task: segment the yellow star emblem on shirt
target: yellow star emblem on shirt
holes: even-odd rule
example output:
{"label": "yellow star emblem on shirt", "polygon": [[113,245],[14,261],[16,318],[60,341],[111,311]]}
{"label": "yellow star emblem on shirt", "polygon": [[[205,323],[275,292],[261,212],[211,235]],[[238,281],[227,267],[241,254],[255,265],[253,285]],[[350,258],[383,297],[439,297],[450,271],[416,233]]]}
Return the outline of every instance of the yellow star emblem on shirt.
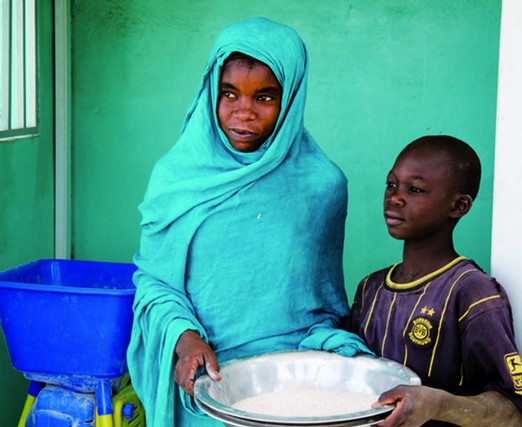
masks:
{"label": "yellow star emblem on shirt", "polygon": [[431,317],[434,316],[435,312],[436,311],[432,308],[429,309],[428,307],[424,306],[421,310],[421,314],[427,315]]}

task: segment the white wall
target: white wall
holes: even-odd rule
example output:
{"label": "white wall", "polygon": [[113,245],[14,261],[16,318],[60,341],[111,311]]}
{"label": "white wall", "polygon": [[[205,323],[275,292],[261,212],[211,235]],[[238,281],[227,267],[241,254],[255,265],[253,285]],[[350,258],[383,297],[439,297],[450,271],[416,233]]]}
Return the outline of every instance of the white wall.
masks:
{"label": "white wall", "polygon": [[519,349],[522,349],[522,45],[522,0],[504,0],[502,14],[497,117],[493,210],[491,272],[507,290],[513,307],[515,326]]}

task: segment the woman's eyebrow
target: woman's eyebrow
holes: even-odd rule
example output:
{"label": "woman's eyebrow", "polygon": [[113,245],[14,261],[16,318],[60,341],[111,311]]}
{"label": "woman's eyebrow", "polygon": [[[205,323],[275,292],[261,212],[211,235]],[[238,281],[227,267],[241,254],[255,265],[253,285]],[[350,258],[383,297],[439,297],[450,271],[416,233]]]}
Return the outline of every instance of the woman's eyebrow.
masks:
{"label": "woman's eyebrow", "polygon": [[236,88],[233,84],[226,82],[223,81],[219,83],[220,88],[229,89],[236,89]]}
{"label": "woman's eyebrow", "polygon": [[[257,93],[267,93],[273,95],[279,95],[282,93],[282,89],[278,86],[266,86],[268,87],[264,87],[257,90]],[[225,81],[221,81],[219,85],[220,89],[238,89],[231,83],[229,83]]]}
{"label": "woman's eyebrow", "polygon": [[259,90],[257,91],[261,93],[266,93],[274,95],[279,95],[282,91],[282,89],[280,87],[276,86],[267,86],[269,87],[262,88]]}

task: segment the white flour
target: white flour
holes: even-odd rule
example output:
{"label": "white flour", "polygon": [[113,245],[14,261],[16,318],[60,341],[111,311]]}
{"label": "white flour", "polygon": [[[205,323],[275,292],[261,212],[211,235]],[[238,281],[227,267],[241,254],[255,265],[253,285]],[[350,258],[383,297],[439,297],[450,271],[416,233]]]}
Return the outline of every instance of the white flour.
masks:
{"label": "white flour", "polygon": [[378,396],[371,394],[365,394],[323,389],[295,387],[261,394],[241,400],[232,405],[233,408],[246,411],[252,413],[272,416],[293,417],[321,417],[346,414],[363,411],[371,409],[371,405],[377,400]]}

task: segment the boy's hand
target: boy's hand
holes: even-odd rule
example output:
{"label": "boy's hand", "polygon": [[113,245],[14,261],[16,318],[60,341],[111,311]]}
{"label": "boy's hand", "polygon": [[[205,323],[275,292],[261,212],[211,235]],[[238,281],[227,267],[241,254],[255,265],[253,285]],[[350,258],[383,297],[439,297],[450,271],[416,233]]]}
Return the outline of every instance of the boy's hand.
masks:
{"label": "boy's hand", "polygon": [[178,359],[175,368],[174,379],[183,389],[187,393],[193,397],[194,391],[194,384],[197,371],[200,367],[204,367],[208,374],[213,380],[217,381],[221,380],[219,373],[219,367],[215,354],[209,345],[194,331],[188,330],[182,334],[176,346],[176,352]]}
{"label": "boy's hand", "polygon": [[385,427],[419,427],[429,420],[436,420],[464,427],[489,427],[493,426],[518,427],[522,425],[522,413],[511,400],[496,391],[487,391],[475,396],[457,396],[440,389],[432,388],[425,386],[399,386],[382,394],[375,406],[390,404],[396,404],[395,410],[378,426]]}
{"label": "boy's hand", "polygon": [[387,418],[382,423],[378,424],[381,427],[416,427],[421,426],[428,421],[433,419],[438,409],[437,390],[423,386],[411,386],[401,385],[381,394],[378,401],[374,406],[378,406],[390,404],[395,404],[395,408]]}

